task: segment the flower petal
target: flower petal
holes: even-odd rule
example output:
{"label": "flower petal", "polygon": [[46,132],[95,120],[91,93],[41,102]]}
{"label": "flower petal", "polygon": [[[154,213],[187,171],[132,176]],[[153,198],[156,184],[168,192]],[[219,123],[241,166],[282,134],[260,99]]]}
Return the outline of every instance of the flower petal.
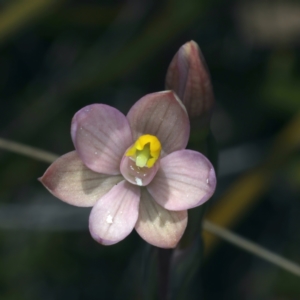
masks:
{"label": "flower petal", "polygon": [[126,180],[133,184],[140,186],[145,186],[149,184],[155,175],[159,168],[159,161],[156,162],[153,167],[149,168],[147,167],[143,167],[141,168],[136,166],[136,164],[130,157],[124,156],[121,162],[120,167],[121,174],[123,175]]}
{"label": "flower petal", "polygon": [[175,211],[189,209],[201,205],[211,197],[214,192],[216,185],[216,177],[214,169],[211,163],[205,156],[198,152],[190,150],[182,150],[171,153],[160,161],[161,166],[153,180],[147,187],[148,190],[155,200],[162,206],[167,209]]}
{"label": "flower petal", "polygon": [[71,133],[74,144],[79,156],[87,167],[96,172],[113,175],[120,174],[119,167],[122,157],[126,149],[133,143],[132,136],[128,121],[124,115],[116,109],[107,105],[101,104],[92,104],[94,105],[87,106],[77,112],[72,120]]}
{"label": "flower petal", "polygon": [[100,197],[105,194],[116,184],[123,180],[123,176],[119,175],[115,176],[100,174],[92,171],[85,166],[75,151],[66,154],[58,158],[46,171],[40,180],[47,189],[56,197],[67,203],[77,206],[86,207],[93,206]]}
{"label": "flower petal", "polygon": [[156,202],[149,193],[146,188],[142,188],[142,194],[140,204],[139,213],[139,217],[135,227],[136,230],[141,237],[149,243],[155,246],[163,248],[174,248],[177,244],[181,238],[185,230],[187,223],[187,211],[169,211],[160,206]]}
{"label": "flower petal", "polygon": [[135,103],[128,113],[127,117],[129,121],[132,131],[134,141],[140,136],[144,134],[150,134],[156,136],[162,144],[162,156],[163,156],[174,151],[184,149],[188,143],[190,129],[188,115],[183,105],[173,91],[165,91],[164,92],[160,92],[149,94],[145,96]]}
{"label": "flower petal", "polygon": [[90,233],[95,240],[101,244],[106,245],[111,245],[120,241],[130,234],[136,223],[138,216],[138,211],[140,195],[140,188],[131,184],[124,180],[112,188],[107,194],[100,198],[93,208],[90,215],[89,224]]}

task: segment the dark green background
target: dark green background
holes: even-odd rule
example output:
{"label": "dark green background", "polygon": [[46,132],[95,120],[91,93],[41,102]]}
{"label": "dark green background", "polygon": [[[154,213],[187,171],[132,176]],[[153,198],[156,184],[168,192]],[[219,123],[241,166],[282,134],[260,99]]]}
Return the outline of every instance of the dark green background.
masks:
{"label": "dark green background", "polygon": [[[76,111],[86,105],[99,102],[114,106],[126,113],[132,104],[147,93],[163,90],[165,73],[172,58],[181,45],[192,39],[199,44],[210,70],[217,103],[211,126],[220,151],[220,175],[213,203],[243,174],[270,157],[271,142],[300,109],[300,55],[299,51],[300,23],[300,5],[298,1],[145,0],[119,1],[115,0],[63,1],[45,1],[30,13],[25,11],[36,4],[36,0],[18,1],[0,0],[0,136],[59,154],[73,150],[69,131],[71,119]],[[71,299],[132,299],[141,262],[142,241],[135,232],[116,246],[102,247],[92,240],[87,229],[89,209],[72,208],[51,197],[37,180],[47,168],[47,164],[0,150],[0,300]],[[299,278],[224,242],[204,261],[202,273],[203,299],[254,300],[289,300],[300,299]],[[300,217],[299,187],[300,183],[299,142],[297,147],[277,168],[268,190],[233,230],[281,255],[300,263]],[[300,129],[290,134],[297,139]],[[22,2],[22,15],[17,7]],[[4,26],[7,17],[10,25]]]}

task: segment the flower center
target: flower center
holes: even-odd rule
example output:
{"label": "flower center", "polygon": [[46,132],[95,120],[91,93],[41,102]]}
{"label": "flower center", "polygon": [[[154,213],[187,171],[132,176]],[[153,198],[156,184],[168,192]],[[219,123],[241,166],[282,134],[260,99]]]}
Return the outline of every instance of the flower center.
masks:
{"label": "flower center", "polygon": [[125,156],[128,156],[132,158],[135,162],[137,167],[146,167],[151,168],[155,163],[159,157],[160,156],[161,148],[161,144],[157,137],[152,135],[146,134],[148,135],[143,135],[139,137],[132,147],[125,153]]}

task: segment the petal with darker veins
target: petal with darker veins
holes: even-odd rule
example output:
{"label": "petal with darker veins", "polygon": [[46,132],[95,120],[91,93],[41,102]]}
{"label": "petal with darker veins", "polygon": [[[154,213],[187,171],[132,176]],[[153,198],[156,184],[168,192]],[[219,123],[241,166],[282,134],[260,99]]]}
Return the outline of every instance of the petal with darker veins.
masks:
{"label": "petal with darker veins", "polygon": [[198,152],[191,150],[181,150],[172,153],[160,160],[160,168],[151,183],[147,186],[148,190],[153,197],[160,205],[169,210],[179,211],[189,209],[200,205],[207,201],[214,193],[216,185],[216,177],[214,169],[211,163],[205,156]]}
{"label": "petal with darker veins", "polygon": [[190,129],[189,120],[186,110],[182,103],[173,91],[163,91],[165,92],[160,92],[149,94],[145,96],[135,103],[128,113],[127,116],[131,127],[134,140],[135,140],[140,136],[144,134],[148,134],[156,136],[159,140],[162,146],[162,157],[171,152],[185,148],[188,142]]}
{"label": "petal with darker veins", "polygon": [[187,225],[187,211],[169,211],[164,208],[158,204],[156,202],[149,193],[146,188],[143,188],[141,198],[139,212],[139,217],[135,227],[139,235],[145,240],[149,243],[155,246],[163,248],[174,248],[177,244],[181,238],[184,232]]}
{"label": "petal with darker veins", "polygon": [[86,207],[93,206],[99,198],[106,194],[109,190],[124,178],[120,175],[107,175],[94,172],[87,168],[77,154],[75,150],[60,157],[53,163],[49,167],[41,178],[39,179],[48,190],[56,197],[69,204],[77,206]]}
{"label": "petal with darker veins", "polygon": [[78,111],[73,118],[71,128],[71,134],[73,142],[79,156],[87,167],[96,172],[113,175],[120,174],[119,167],[122,157],[126,149],[133,143],[132,136],[128,121],[122,113],[116,109],[107,105],[101,104],[94,104],[85,107]]}
{"label": "petal with darker veins", "polygon": [[97,201],[91,212],[89,220],[89,227],[92,237],[101,244],[106,245],[112,245],[122,240],[131,233],[137,221],[140,198],[140,188],[131,184],[124,180],[113,187],[110,191]]}

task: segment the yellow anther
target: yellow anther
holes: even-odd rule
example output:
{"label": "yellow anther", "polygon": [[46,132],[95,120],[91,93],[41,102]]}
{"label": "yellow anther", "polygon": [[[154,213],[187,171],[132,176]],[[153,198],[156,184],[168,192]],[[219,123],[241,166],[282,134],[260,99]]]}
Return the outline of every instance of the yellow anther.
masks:
{"label": "yellow anther", "polygon": [[132,147],[127,151],[125,155],[128,156],[132,157],[135,161],[137,166],[139,167],[143,167],[148,166],[146,167],[151,168],[157,160],[159,158],[161,150],[161,144],[157,137],[152,135],[143,135],[139,137]]}

